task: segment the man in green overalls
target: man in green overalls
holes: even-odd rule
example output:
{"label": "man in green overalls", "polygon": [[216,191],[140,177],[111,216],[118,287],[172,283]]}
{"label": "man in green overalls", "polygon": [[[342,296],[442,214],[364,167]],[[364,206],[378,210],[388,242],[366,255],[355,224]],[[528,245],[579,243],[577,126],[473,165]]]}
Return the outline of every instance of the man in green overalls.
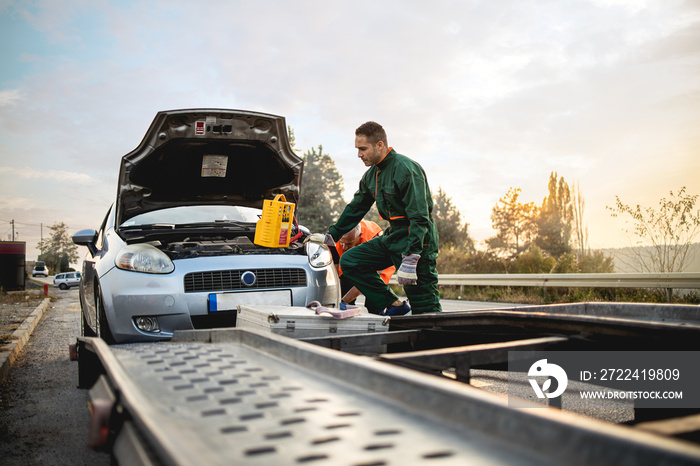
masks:
{"label": "man in green overalls", "polygon": [[[369,169],[363,175],[353,199],[346,207],[336,223],[328,228],[327,243],[337,241],[360,222],[375,201],[381,218],[391,222],[384,234],[350,249],[342,256],[340,264],[345,275],[376,308],[385,310],[380,314],[391,316],[395,315],[418,314],[441,311],[437,286],[436,260],[438,253],[438,242],[436,226],[431,217],[433,201],[425,174],[421,166],[405,156],[397,153],[387,144],[387,136],[382,126],[375,122],[366,122],[355,131],[355,143],[359,157]],[[398,283],[403,286],[411,306],[400,300],[384,282],[377,271],[392,266],[397,267]]]}

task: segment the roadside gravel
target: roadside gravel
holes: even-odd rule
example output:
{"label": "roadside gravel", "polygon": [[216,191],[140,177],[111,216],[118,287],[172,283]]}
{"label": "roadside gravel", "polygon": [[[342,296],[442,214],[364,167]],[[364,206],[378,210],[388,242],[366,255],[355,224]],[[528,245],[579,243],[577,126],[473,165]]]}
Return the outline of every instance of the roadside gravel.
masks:
{"label": "roadside gravel", "polygon": [[0,352],[8,350],[11,342],[11,335],[26,319],[45,298],[42,290],[27,290],[29,291],[6,292],[0,292]]}
{"label": "roadside gravel", "polygon": [[[92,452],[87,446],[87,435],[89,422],[88,391],[76,389],[78,364],[69,360],[68,345],[74,342],[79,333],[80,311],[77,288],[67,291],[51,290],[52,301],[0,387],[0,463],[4,466],[48,465],[106,465],[110,463],[109,454]],[[14,315],[25,311],[20,306],[5,314]]]}

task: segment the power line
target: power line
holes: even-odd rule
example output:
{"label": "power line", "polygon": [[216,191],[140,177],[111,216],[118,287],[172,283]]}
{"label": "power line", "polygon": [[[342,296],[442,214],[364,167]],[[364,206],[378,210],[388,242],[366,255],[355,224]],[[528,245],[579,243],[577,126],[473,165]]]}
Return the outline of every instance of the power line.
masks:
{"label": "power line", "polygon": [[39,224],[35,224],[20,222],[13,220],[8,220],[0,219],[0,222],[14,223],[15,225],[20,224],[26,226],[33,226],[40,227],[43,225]]}
{"label": "power line", "polygon": [[[45,227],[50,229],[54,225],[49,225],[48,223],[36,224],[27,223],[16,221],[14,221],[15,226],[16,225],[30,226],[37,227]],[[64,222],[53,222],[56,223],[64,223],[68,230],[77,230],[89,228],[94,228],[95,224],[87,226],[86,225],[70,226]],[[13,220],[8,220],[0,219],[0,222],[6,222],[12,224]]]}

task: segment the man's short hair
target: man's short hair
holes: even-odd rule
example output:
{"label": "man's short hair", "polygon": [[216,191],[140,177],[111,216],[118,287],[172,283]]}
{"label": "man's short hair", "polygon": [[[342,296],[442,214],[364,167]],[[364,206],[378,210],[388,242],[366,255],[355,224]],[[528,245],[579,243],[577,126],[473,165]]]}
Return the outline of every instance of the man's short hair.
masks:
{"label": "man's short hair", "polygon": [[373,121],[368,121],[357,128],[355,132],[355,136],[365,136],[368,142],[374,145],[379,141],[383,141],[384,145],[388,147],[387,136],[385,131],[381,125]]}

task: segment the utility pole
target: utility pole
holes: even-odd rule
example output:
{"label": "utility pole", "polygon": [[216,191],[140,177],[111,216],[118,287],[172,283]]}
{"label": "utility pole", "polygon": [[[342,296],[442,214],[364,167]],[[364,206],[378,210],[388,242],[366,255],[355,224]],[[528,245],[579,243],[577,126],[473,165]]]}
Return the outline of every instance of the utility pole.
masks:
{"label": "utility pole", "polygon": [[14,219],[11,220],[12,230],[12,240],[14,243],[15,239],[15,235],[14,224]]}

